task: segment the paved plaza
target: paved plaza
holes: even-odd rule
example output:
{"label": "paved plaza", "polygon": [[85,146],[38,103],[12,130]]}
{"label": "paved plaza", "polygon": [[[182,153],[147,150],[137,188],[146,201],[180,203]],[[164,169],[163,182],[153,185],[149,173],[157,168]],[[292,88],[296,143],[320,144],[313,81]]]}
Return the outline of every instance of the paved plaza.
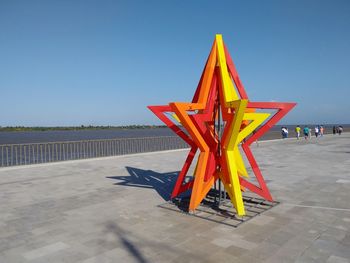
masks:
{"label": "paved plaza", "polygon": [[0,263],[25,262],[99,262],[221,262],[350,262],[350,133],[339,136],[328,135],[318,139],[314,138],[310,141],[291,139],[261,142],[251,146],[274,198],[279,204],[236,227],[224,223],[232,218],[227,218],[222,222],[216,222],[161,207],[169,201],[169,192],[186,157],[187,150],[143,154],[49,164],[4,168],[0,169]]}

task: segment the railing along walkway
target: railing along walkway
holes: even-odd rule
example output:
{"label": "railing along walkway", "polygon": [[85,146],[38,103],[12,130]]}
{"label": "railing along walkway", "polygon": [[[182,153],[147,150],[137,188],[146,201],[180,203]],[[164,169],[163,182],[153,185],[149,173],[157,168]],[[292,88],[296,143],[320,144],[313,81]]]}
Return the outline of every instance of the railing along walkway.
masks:
{"label": "railing along walkway", "polygon": [[182,139],[176,136],[164,136],[160,137],[126,138],[95,140],[69,141],[55,142],[36,143],[18,144],[8,144],[0,145],[0,167],[2,167],[42,163],[91,158],[139,153],[157,151],[187,148],[188,146]]}

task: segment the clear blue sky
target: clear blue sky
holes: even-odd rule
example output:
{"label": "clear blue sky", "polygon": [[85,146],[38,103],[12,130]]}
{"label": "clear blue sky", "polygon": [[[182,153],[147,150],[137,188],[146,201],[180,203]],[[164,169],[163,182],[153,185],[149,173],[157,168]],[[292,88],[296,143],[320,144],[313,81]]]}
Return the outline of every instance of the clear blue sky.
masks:
{"label": "clear blue sky", "polygon": [[192,97],[216,33],[222,33],[251,101],[285,101],[298,102],[297,106],[281,123],[285,124],[308,123],[350,123],[350,0],[324,1],[320,0],[250,1],[116,1],[27,1],[0,0],[0,125],[50,126],[61,125],[89,125],[160,124],[157,118],[146,109],[147,105],[166,104],[171,101],[189,101]]}

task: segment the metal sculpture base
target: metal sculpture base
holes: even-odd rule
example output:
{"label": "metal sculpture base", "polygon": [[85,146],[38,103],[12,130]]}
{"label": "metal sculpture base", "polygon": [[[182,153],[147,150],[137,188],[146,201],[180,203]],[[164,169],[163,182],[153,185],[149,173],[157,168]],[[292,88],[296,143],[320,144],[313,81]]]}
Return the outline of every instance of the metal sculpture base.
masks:
{"label": "metal sculpture base", "polygon": [[[189,212],[190,197],[178,197],[166,203],[159,205],[159,207],[173,211],[183,213],[205,220],[234,227],[236,228],[245,222],[265,212],[279,204],[279,202],[275,201],[271,202],[261,198],[256,197],[256,195],[249,193],[243,193],[243,199],[246,210],[246,216],[239,216],[232,205],[228,196],[225,197],[224,191],[221,191],[221,197],[218,190],[212,189],[194,212]],[[220,203],[217,201],[220,200]]]}

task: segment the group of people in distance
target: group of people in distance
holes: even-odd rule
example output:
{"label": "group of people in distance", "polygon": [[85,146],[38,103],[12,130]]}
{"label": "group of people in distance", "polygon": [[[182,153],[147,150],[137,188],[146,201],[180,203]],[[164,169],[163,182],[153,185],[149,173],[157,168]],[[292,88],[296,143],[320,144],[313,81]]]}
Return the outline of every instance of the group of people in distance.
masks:
{"label": "group of people in distance", "polygon": [[[324,134],[325,130],[324,126],[320,125],[316,125],[314,129],[315,136],[316,138],[320,136],[321,138]],[[306,125],[303,129],[304,138],[307,140],[307,139],[311,138],[312,129],[310,128]],[[342,131],[343,133],[343,128],[340,124],[340,126],[333,126],[333,134],[337,134],[341,135]],[[284,126],[282,127],[281,128],[282,139],[288,138],[288,133],[289,135],[288,128]],[[299,141],[299,139],[301,135],[301,128],[299,125],[295,127],[295,131],[296,137]]]}
{"label": "group of people in distance", "polygon": [[[322,137],[324,134],[325,130],[323,126],[321,125],[316,125],[314,129],[315,135],[316,138],[320,136]],[[312,133],[312,129],[307,126],[306,125],[303,129],[304,138],[307,140],[307,139],[311,138]],[[301,129],[299,125],[295,128],[295,130],[297,139],[301,138],[300,137],[300,131]]]}

